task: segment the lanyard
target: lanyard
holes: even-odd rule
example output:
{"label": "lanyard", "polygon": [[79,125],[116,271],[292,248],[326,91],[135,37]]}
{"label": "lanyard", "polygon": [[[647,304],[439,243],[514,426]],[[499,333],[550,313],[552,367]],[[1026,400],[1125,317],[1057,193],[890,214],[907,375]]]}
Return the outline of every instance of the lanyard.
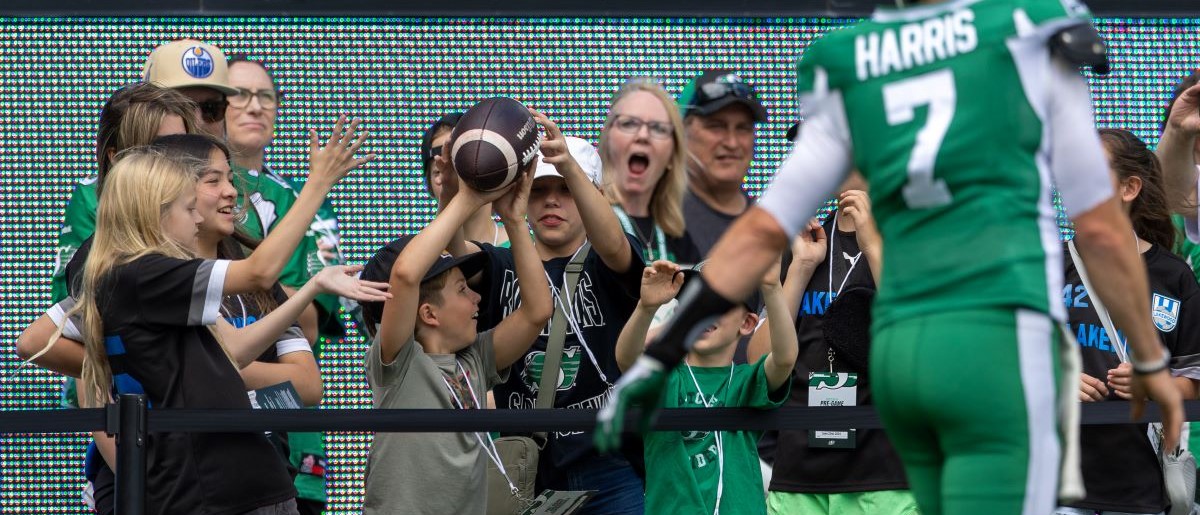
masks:
{"label": "lanyard", "polygon": [[[715,505],[714,506],[714,515],[718,515],[723,491],[723,440],[721,431],[714,431],[715,438],[717,445],[718,469],[718,481]],[[711,408],[707,395],[703,391],[698,382],[690,365],[685,358],[684,362],[687,368],[688,372],[705,408]],[[729,381],[726,385],[727,392],[731,385],[733,377],[734,365],[732,362],[729,369],[730,370]]]}
{"label": "lanyard", "polygon": [[[474,432],[474,437],[504,477],[510,488],[512,495],[519,498],[519,491],[511,480],[502,462],[498,451],[490,434],[485,432],[482,438],[479,432]],[[456,368],[462,375],[466,383],[468,391],[477,409],[481,406],[471,383],[471,379],[459,360],[455,358]],[[442,379],[458,409],[467,409],[463,401],[456,392],[443,371]]]}
{"label": "lanyard", "polygon": [[837,290],[833,290],[832,283],[833,285],[834,252],[835,242],[837,238],[837,222],[840,209],[834,211],[834,216],[828,240],[829,242],[829,255],[827,260],[829,273],[828,291],[832,293],[831,301],[839,295],[844,288],[848,280],[856,266],[862,256],[861,250],[851,259],[851,264]]}
{"label": "lanyard", "polygon": [[[590,348],[587,343],[581,327],[579,325],[573,312],[573,304],[571,296],[574,292],[568,291],[564,292],[567,298],[563,299],[547,272],[544,272],[550,287],[554,302],[563,309],[565,317],[575,334],[579,342],[604,383],[611,389],[613,385],[607,378]],[[576,255],[583,249],[582,245],[572,256],[568,263],[575,260]],[[563,275],[563,285],[567,283],[565,269]],[[580,287],[577,283],[576,288]]]}
{"label": "lanyard", "polygon": [[663,259],[674,260],[667,250],[665,236],[660,227],[655,222],[653,225],[653,242],[646,241],[642,237],[640,230],[636,228],[634,223],[624,209],[619,205],[614,205],[613,209],[618,218],[624,232],[636,235],[643,244],[646,245],[643,249],[643,257],[647,264],[651,263],[658,259]]}

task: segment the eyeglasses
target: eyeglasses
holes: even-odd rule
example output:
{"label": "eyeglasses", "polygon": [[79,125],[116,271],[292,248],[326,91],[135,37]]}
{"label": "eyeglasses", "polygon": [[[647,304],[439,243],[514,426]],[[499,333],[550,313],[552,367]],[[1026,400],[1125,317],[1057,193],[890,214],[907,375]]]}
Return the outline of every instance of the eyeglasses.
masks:
{"label": "eyeglasses", "polygon": [[218,100],[208,100],[201,102],[196,102],[198,107],[203,121],[207,123],[212,123],[224,121],[226,109],[228,105],[228,101],[224,99]]}
{"label": "eyeglasses", "polygon": [[721,98],[731,95],[741,98],[754,100],[757,101],[757,96],[753,87],[747,83],[743,82],[741,78],[734,74],[726,74],[712,81],[700,85],[698,94],[694,101],[694,105],[703,105]]}
{"label": "eyeglasses", "polygon": [[228,97],[228,101],[231,106],[240,109],[249,106],[251,99],[257,97],[261,107],[265,109],[270,109],[277,106],[280,94],[273,89],[252,90],[244,88],[237,88],[239,92]]}
{"label": "eyeglasses", "polygon": [[624,133],[634,135],[638,134],[641,130],[643,126],[647,127],[651,137],[657,139],[668,139],[672,137],[674,130],[672,124],[655,121],[646,121],[634,116],[622,115],[616,115],[613,120],[612,126]]}

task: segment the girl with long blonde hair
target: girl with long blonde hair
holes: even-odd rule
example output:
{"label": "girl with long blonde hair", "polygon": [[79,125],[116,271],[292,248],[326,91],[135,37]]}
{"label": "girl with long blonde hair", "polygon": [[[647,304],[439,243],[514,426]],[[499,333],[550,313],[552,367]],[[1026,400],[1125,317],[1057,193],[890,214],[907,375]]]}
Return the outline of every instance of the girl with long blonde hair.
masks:
{"label": "girl with long blonde hair", "polygon": [[[270,289],[328,190],[350,170],[374,157],[353,158],[366,135],[355,138],[356,121],[343,134],[341,119],[327,145],[320,150],[313,133],[310,181],[294,207],[265,241],[246,260],[196,259],[198,225],[204,220],[196,210],[196,177],[209,163],[185,163],[152,150],[136,149],[121,158],[109,173],[97,213],[97,227],[92,250],[85,265],[79,299],[71,312],[85,348],[81,384],[86,386],[85,404],[99,405],[119,393],[145,393],[152,407],[239,409],[250,408],[238,370],[249,363],[284,331],[316,293],[327,292],[370,301],[387,297],[377,286],[351,278],[354,266],[324,272],[272,314],[254,324],[235,330],[219,316],[223,296]],[[261,434],[160,433],[151,435],[147,498],[151,513],[240,513],[265,507],[293,513],[295,492],[282,461]],[[232,205],[217,214],[232,219]]]}

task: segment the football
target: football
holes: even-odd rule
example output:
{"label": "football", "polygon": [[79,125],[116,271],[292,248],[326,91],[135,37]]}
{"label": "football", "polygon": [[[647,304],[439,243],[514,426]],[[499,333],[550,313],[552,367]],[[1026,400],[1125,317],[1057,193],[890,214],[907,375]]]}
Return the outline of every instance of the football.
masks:
{"label": "football", "polygon": [[509,185],[517,178],[520,171],[527,169],[537,154],[540,142],[540,134],[536,123],[526,107],[518,101],[505,97],[497,97],[484,100],[471,107],[463,116],[451,134],[451,160],[460,178],[472,188],[479,191],[493,191]]}

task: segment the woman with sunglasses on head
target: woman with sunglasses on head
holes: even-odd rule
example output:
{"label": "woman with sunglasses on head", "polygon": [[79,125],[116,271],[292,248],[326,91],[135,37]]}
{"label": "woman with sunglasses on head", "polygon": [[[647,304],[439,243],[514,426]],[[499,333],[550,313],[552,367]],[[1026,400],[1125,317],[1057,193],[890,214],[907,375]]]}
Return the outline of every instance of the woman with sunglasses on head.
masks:
{"label": "woman with sunglasses on head", "polygon": [[[232,162],[243,191],[248,193],[253,210],[248,210],[244,226],[248,234],[260,238],[269,233],[294,204],[302,185],[276,173],[265,164],[265,150],[272,142],[282,95],[265,65],[244,56],[231,56],[229,63],[229,84],[239,92],[229,95],[225,121],[229,145],[234,152]],[[339,248],[340,233],[332,205],[327,198],[310,224],[310,229],[292,256],[280,281],[286,287],[294,290],[326,266],[338,265],[344,261]],[[324,467],[303,466],[306,458],[316,464],[326,460],[321,433],[294,433],[288,433],[291,465],[299,471],[294,482],[299,494],[297,504],[302,514],[320,514],[326,502]],[[314,302],[315,310],[309,310],[317,329],[315,351],[318,356],[324,342],[340,338],[346,334],[338,315],[341,304],[336,296],[320,295]],[[319,375],[314,364],[313,373]]]}
{"label": "woman with sunglasses on head", "polygon": [[[1200,371],[1192,365],[1200,356],[1200,289],[1188,264],[1172,252],[1176,234],[1163,184],[1162,169],[1154,153],[1136,136],[1125,130],[1101,129],[1101,140],[1117,182],[1116,190],[1133,225],[1134,233],[1128,235],[1130,246],[1135,246],[1145,262],[1152,296],[1148,304],[1162,343],[1170,353],[1169,367],[1173,381],[1186,399],[1197,399]],[[1083,426],[1080,430],[1081,463],[1087,498],[1055,511],[1056,515],[1074,515],[1117,512],[1131,514],[1161,514],[1167,506],[1159,458],[1148,437],[1146,424],[1123,424],[1106,426]],[[1066,305],[1069,327],[1079,341],[1083,367],[1079,385],[1080,402],[1130,400],[1132,368],[1125,357],[1124,335],[1112,335],[1105,328],[1094,297],[1090,296],[1073,259],[1065,259],[1066,279],[1062,299]]]}
{"label": "woman with sunglasses on head", "polygon": [[686,234],[682,205],[686,183],[684,126],[676,104],[659,84],[645,78],[634,78],[622,85],[614,95],[599,141],[599,151],[603,164],[603,189],[626,233],[636,236],[642,244],[644,261],[648,263],[661,259],[693,265],[701,260],[699,251]]}
{"label": "woman with sunglasses on head", "polygon": [[[179,151],[179,140],[164,146],[177,150],[171,158],[154,149],[137,149],[114,166],[112,187],[101,200],[94,250],[85,264],[78,303],[66,314],[62,332],[84,341],[86,356],[83,362],[81,398],[91,405],[101,404],[117,393],[145,393],[155,408],[248,408],[245,386],[256,386],[237,372],[273,345],[290,341],[306,346],[293,329],[289,338],[279,339],[317,293],[336,293],[362,300],[383,300],[380,284],[362,283],[352,277],[355,267],[329,267],[269,314],[249,325],[255,306],[262,315],[261,291],[269,290],[324,196],[348,171],[373,158],[353,159],[364,138],[355,138],[355,123],[343,135],[340,121],[326,147],[317,151],[315,134],[311,191],[299,199],[294,213],[245,260],[212,259],[231,251],[219,249],[223,240],[234,232],[234,191],[222,148],[209,142],[194,144],[210,154],[204,160],[187,159],[196,149]],[[155,513],[261,513],[296,513],[291,479],[269,444],[258,434],[207,434],[161,433],[149,435],[148,509]],[[293,376],[289,371],[277,370],[278,377],[262,378],[266,384]]]}
{"label": "woman with sunglasses on head", "polygon": [[95,214],[99,190],[116,154],[128,148],[149,144],[157,136],[196,132],[198,125],[194,114],[196,105],[179,92],[146,83],[136,83],[121,88],[112,94],[101,111],[95,150],[97,173],[79,182],[73,190],[64,213],[64,224],[59,234],[51,296],[52,302],[59,302],[68,296],[68,289],[65,279],[66,266],[79,247],[92,235],[95,225]]}

